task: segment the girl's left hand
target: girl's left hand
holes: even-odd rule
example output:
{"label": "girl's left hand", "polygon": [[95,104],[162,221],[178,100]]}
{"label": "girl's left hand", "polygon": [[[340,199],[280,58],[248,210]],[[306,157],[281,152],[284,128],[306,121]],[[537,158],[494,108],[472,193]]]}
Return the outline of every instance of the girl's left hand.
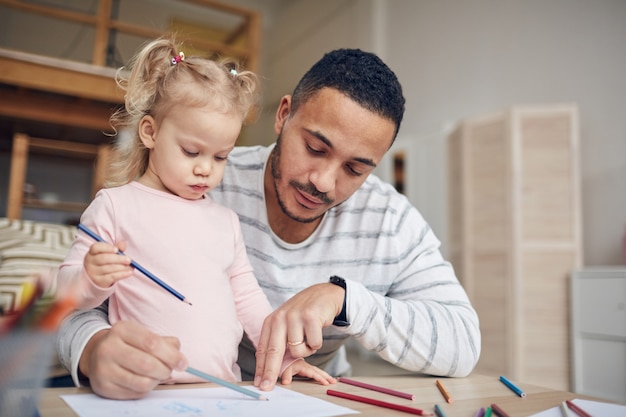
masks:
{"label": "girl's left hand", "polygon": [[285,369],[281,376],[281,383],[284,385],[290,385],[295,375],[315,380],[322,385],[334,384],[338,381],[323,370],[306,362],[304,359],[299,359],[294,362]]}
{"label": "girl's left hand", "polygon": [[123,251],[125,248],[125,242],[120,242],[115,246],[108,243],[100,242],[92,244],[84,260],[84,264],[85,270],[95,285],[104,288],[108,288],[118,281],[130,277],[134,271],[131,265],[131,260],[128,256],[119,254],[118,251]]}

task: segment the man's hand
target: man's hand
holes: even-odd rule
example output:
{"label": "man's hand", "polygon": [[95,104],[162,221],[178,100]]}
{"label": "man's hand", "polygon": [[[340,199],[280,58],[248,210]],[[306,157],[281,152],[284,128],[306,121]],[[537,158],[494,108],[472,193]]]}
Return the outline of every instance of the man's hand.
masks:
{"label": "man's hand", "polygon": [[273,389],[278,378],[286,348],[287,348],[294,358],[310,356],[321,347],[323,342],[322,329],[331,325],[334,319],[341,311],[345,294],[345,290],[338,286],[327,283],[312,286],[298,293],[278,308],[265,319],[256,353],[256,367],[254,385],[265,391]]}
{"label": "man's hand", "polygon": [[121,321],[113,325],[111,329],[103,330],[95,334],[86,345],[79,362],[79,369],[81,373],[89,378],[91,387],[95,393],[101,396],[114,399],[135,399],[143,397],[162,381],[170,377],[172,370],[184,371],[187,367],[186,359],[180,351],[180,344],[177,338],[158,336],[139,324],[133,322]]}

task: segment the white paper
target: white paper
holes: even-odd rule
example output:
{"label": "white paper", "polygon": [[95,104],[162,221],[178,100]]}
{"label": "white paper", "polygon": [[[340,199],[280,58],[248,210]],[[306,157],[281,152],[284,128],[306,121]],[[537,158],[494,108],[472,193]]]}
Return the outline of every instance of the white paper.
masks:
{"label": "white paper", "polygon": [[[209,388],[154,390],[140,400],[112,400],[103,398],[93,394],[84,394],[62,395],[61,398],[81,417],[102,417],[119,416],[142,417],[169,416],[185,417],[220,416],[292,417],[328,417],[347,414],[355,414],[359,412],[319,399],[276,386],[271,392],[262,392],[268,401],[257,400],[227,388]],[[254,387],[246,386],[246,388],[260,392]]]}
{"label": "white paper", "polygon": [[[622,417],[626,416],[626,406],[601,402],[578,399],[574,399],[572,402],[594,417]],[[559,406],[558,406],[530,416],[531,417],[564,417]],[[573,411],[568,409],[570,416],[578,416]]]}

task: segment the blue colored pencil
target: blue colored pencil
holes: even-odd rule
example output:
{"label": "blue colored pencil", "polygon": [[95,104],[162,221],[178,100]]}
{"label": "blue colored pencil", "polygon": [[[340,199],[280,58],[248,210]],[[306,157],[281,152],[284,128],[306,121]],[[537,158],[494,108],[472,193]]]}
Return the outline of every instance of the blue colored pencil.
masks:
{"label": "blue colored pencil", "polygon": [[186,372],[194,375],[206,380],[220,385],[233,390],[237,391],[241,393],[252,397],[258,400],[268,401],[267,398],[261,394],[221,379],[217,377],[210,375],[191,367],[187,367]]}
{"label": "blue colored pencil", "polygon": [[519,396],[523,398],[527,395],[518,387],[505,377],[504,376],[500,376],[500,381],[502,382],[509,388]]}
{"label": "blue colored pencil", "polygon": [[[154,282],[163,288],[182,301],[190,305],[192,304],[186,300],[186,297],[167,284],[150,272],[133,260],[131,260],[131,266],[139,271]],[[82,224],[78,224],[78,229],[84,232],[96,241],[101,242],[108,243],[94,232]],[[126,256],[122,251],[118,251],[118,254]]]}

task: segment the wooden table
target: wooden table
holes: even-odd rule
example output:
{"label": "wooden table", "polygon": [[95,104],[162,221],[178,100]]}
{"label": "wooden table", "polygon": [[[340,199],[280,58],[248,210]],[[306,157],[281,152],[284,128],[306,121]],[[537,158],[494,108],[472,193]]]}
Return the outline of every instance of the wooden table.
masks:
{"label": "wooden table", "polygon": [[[478,409],[495,403],[508,413],[510,417],[524,417],[559,405],[562,401],[582,397],[572,393],[522,383],[516,384],[527,394],[525,398],[520,398],[502,383],[497,376],[488,376],[473,374],[466,378],[440,379],[451,394],[454,403],[447,404],[437,386],[435,377],[412,375],[377,377],[355,377],[351,379],[415,394],[416,399],[412,401],[342,383],[329,386],[334,390],[346,392],[421,409],[433,413],[435,403],[439,404],[445,412],[446,417],[473,417]],[[326,395],[327,387],[308,381],[294,381],[292,385],[283,387],[358,411],[362,417],[375,416],[407,416],[411,414]],[[92,392],[87,388],[48,388],[43,390],[39,404],[40,417],[60,417],[77,416],[65,403],[60,395]],[[161,386],[156,389],[170,389],[198,387],[211,387],[216,385],[208,384],[182,384],[174,386]],[[250,383],[241,383],[245,386]]]}

